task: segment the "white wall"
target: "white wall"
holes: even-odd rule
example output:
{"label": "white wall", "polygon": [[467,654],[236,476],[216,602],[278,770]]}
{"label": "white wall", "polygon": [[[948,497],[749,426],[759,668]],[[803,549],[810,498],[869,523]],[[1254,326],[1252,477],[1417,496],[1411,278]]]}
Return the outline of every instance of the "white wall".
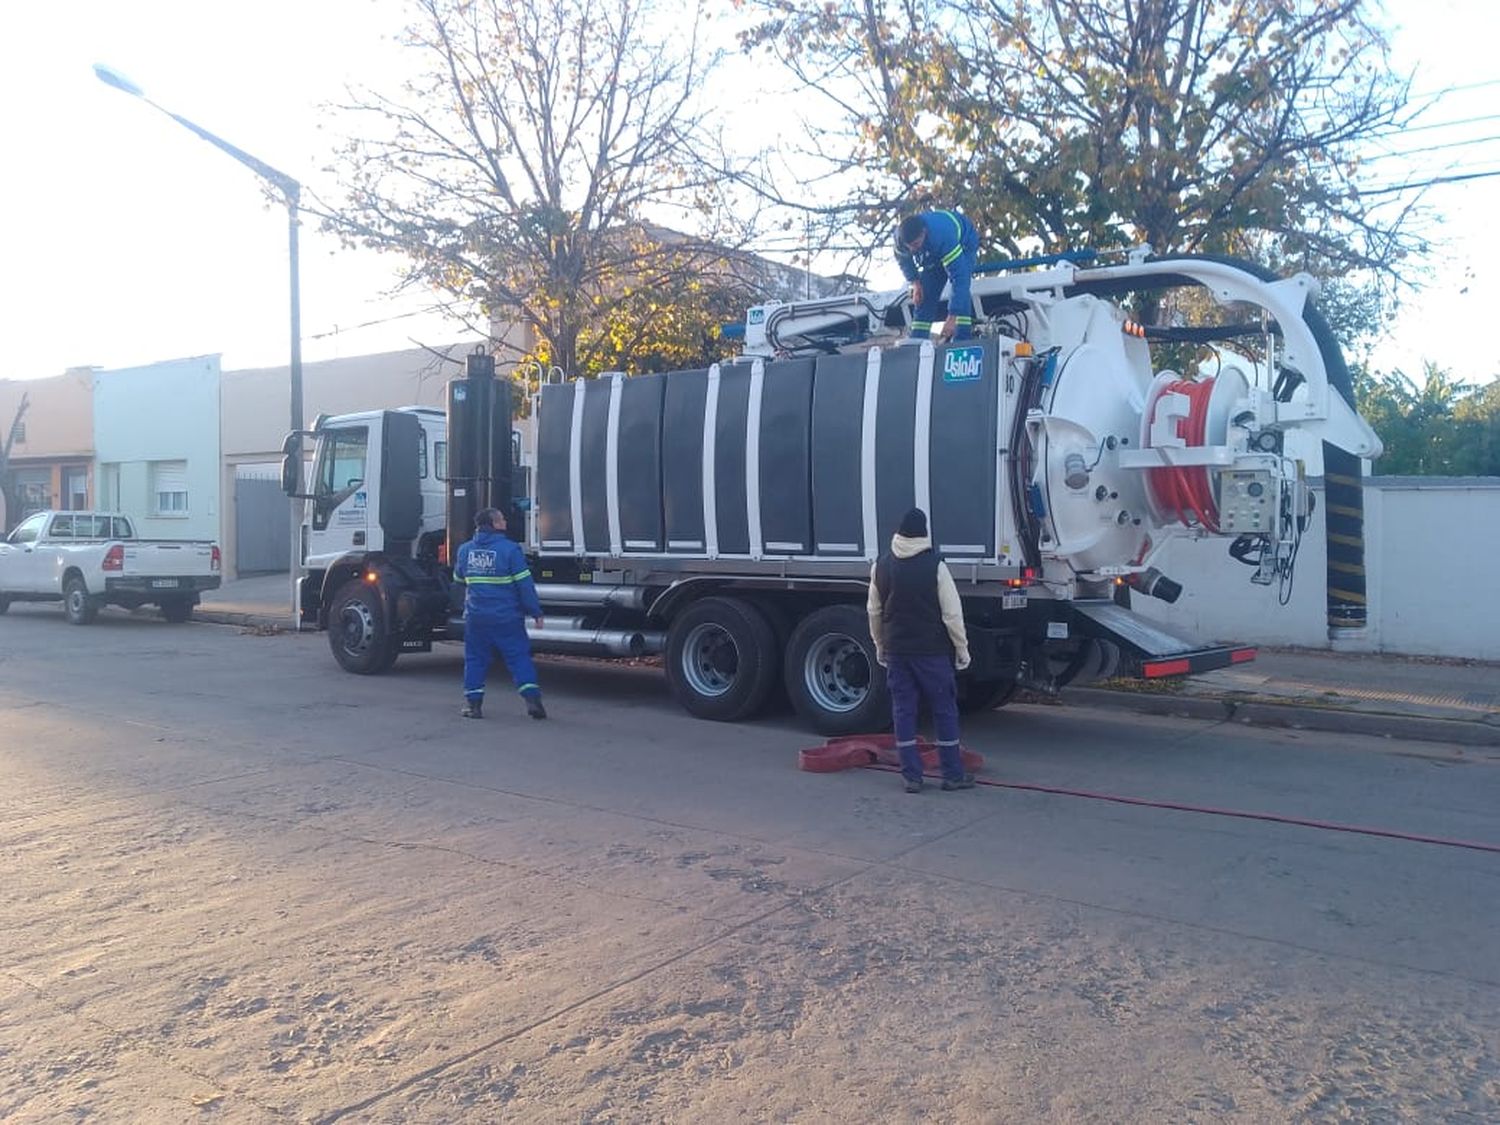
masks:
{"label": "white wall", "polygon": [[[119,510],[133,518],[142,537],[217,539],[221,506],[220,431],[220,361],[217,355],[174,360],[132,368],[97,372],[94,390],[94,441],[97,473],[119,477]],[[186,462],[189,511],[184,515],[158,516],[155,511],[151,465],[165,460]]]}
{"label": "white wall", "polygon": [[[304,421],[309,428],[318,413],[336,414],[417,405],[444,408],[447,380],[463,376],[465,356],[473,344],[452,344],[438,350],[453,357],[447,363],[427,349],[414,349],[305,364],[303,374]],[[289,427],[289,376],[287,367],[225,371],[222,380],[222,445],[226,461],[241,459],[269,460],[277,457]]]}
{"label": "white wall", "polygon": [[[1363,633],[1345,633],[1349,649],[1500,661],[1500,583],[1494,578],[1500,562],[1500,478],[1444,478],[1366,477],[1365,511],[1368,623]],[[1327,648],[1325,577],[1326,547],[1321,493],[1318,489],[1318,505],[1301,550],[1292,598],[1285,608],[1278,604],[1276,590],[1251,584],[1252,570],[1227,559],[1228,539],[1173,542],[1152,562],[1186,589],[1176,605],[1136,596],[1132,606],[1182,635],[1194,639]]]}

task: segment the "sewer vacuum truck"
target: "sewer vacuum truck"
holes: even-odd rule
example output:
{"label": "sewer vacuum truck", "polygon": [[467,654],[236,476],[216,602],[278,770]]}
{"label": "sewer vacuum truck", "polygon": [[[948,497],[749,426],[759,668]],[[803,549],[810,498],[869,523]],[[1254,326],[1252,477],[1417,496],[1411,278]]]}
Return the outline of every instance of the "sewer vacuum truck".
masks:
{"label": "sewer vacuum truck", "polygon": [[[1241,262],[1138,255],[1099,266],[1080,254],[985,266],[974,280],[976,339],[947,345],[904,338],[913,312],[906,290],[764,304],[747,311],[740,357],[703,369],[544,383],[518,424],[514,382],[495,379],[493,358],[477,353],[447,389],[447,412],[415,407],[318,418],[312,430],[287,437],[285,489],[305,502],[301,621],[327,631],[334,659],[349,673],[386,673],[400,656],[463,637],[462,594],[449,566],[481,507],[501,507],[526,551],[547,621],[531,635],[536,652],[624,658],[660,654],[674,695],[693,716],[730,722],[753,716],[780,689],[814,729],[829,734],[883,729],[889,700],[867,629],[864,602],[869,569],[907,508],[921,507],[962,596],[973,662],[959,683],[965,709],[998,707],[1020,686],[1046,692],[1108,676],[1181,676],[1254,658],[1254,649],[1188,640],[1130,610],[1132,596],[1175,601],[1182,588],[1156,565],[1164,544],[1177,537],[1223,539],[1226,567],[1247,567],[1245,594],[1273,605],[1290,580],[1313,504],[1303,465],[1287,446],[1294,430],[1324,443],[1330,526],[1330,627],[1357,630],[1363,623],[1359,458],[1378,456],[1380,441],[1354,410],[1340,350],[1311,303],[1316,283],[1305,274],[1279,280]],[[1122,299],[1187,289],[1207,292],[1210,324],[1144,328],[1127,318]],[[1160,370],[1153,358],[1168,346],[1208,357],[1193,371]],[[298,486],[305,437],[315,446],[310,488]]]}

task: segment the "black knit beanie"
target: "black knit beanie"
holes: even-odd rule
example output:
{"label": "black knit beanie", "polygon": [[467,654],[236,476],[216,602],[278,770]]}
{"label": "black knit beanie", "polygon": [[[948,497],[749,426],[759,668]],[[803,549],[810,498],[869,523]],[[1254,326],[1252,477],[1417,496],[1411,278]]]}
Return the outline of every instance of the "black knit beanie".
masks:
{"label": "black knit beanie", "polygon": [[928,534],[928,527],[926,514],[920,508],[913,508],[903,516],[898,527],[898,535],[909,538],[925,538]]}

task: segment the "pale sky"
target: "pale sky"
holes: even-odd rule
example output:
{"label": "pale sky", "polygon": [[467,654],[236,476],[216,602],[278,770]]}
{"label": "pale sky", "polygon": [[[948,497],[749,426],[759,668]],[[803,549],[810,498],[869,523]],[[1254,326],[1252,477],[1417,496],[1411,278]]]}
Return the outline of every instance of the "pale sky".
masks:
{"label": "pale sky", "polygon": [[[104,61],[140,85],[156,100],[309,185],[328,187],[329,137],[320,127],[319,104],[340,98],[344,83],[390,84],[403,59],[389,38],[404,22],[405,6],[395,0],[266,0],[253,4],[176,0],[74,0],[70,3],[12,5],[0,50],[0,212],[7,220],[0,377],[39,378],[79,364],[115,368],[185,355],[222,353],[227,368],[282,364],[288,354],[286,212],[266,205],[256,177],[146,105],[96,81],[91,64]],[[1490,329],[1500,308],[1500,177],[1432,190],[1447,248],[1434,257],[1427,291],[1404,308],[1376,362],[1416,372],[1425,357],[1477,382],[1500,373],[1500,337]],[[394,262],[367,252],[349,252],[305,225],[302,241],[304,355],[310,361],[465,338],[464,330],[431,314],[417,315],[433,298],[417,293],[393,299]],[[1476,0],[1396,0],[1386,5],[1399,65],[1416,68],[1418,93],[1493,81],[1492,5]],[[1500,168],[1500,139],[1375,164],[1395,182],[1418,175]],[[1429,111],[1424,121],[1439,123],[1500,113],[1500,84],[1462,91]],[[1391,138],[1393,151],[1500,135],[1499,119]],[[876,287],[899,280],[887,266],[870,276]]]}

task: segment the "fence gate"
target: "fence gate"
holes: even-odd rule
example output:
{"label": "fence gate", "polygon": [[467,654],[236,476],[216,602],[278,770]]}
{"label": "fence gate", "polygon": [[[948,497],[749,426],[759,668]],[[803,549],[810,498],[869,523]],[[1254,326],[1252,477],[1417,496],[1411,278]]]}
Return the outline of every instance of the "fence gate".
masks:
{"label": "fence gate", "polygon": [[290,501],[282,491],[277,466],[269,469],[258,467],[238,469],[235,486],[236,530],[236,577],[270,573],[285,573],[289,570],[290,542]]}

